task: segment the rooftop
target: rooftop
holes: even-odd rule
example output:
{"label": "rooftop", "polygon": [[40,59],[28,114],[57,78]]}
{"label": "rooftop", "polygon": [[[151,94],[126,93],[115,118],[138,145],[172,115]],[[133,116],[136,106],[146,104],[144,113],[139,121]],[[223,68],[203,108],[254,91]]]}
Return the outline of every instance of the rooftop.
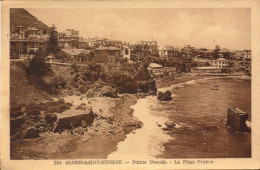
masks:
{"label": "rooftop", "polygon": [[101,47],[100,47],[94,50],[120,50],[120,48],[112,46],[103,46]]}
{"label": "rooftop", "polygon": [[91,50],[79,49],[62,49],[62,51],[68,54],[73,56],[76,55],[80,54],[81,53],[89,53],[90,51]]}
{"label": "rooftop", "polygon": [[164,68],[162,66],[156,63],[151,63],[150,62],[149,67],[156,68]]}

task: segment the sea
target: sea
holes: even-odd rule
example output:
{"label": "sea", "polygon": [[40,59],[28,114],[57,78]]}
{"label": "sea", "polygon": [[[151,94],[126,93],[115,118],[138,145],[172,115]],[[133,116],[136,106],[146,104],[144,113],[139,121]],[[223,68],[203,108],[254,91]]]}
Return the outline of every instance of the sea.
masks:
{"label": "sea", "polygon": [[[115,158],[120,156],[126,159],[141,158],[145,158],[149,159],[154,158],[251,158],[251,132],[234,132],[229,129],[226,124],[227,112],[228,107],[235,107],[248,113],[249,118],[247,123],[251,122],[251,77],[243,77],[235,76],[233,77],[215,77],[203,78],[170,85],[169,87],[165,87],[157,90],[162,91],[170,90],[174,99],[171,101],[159,101],[155,96],[151,96],[141,99],[133,106],[135,117],[143,122],[143,127],[134,131],[126,136],[126,139],[118,144],[117,150],[109,155],[108,158]],[[176,126],[170,129],[166,129],[165,122],[174,122]],[[219,86],[219,90],[211,90],[215,85]]]}

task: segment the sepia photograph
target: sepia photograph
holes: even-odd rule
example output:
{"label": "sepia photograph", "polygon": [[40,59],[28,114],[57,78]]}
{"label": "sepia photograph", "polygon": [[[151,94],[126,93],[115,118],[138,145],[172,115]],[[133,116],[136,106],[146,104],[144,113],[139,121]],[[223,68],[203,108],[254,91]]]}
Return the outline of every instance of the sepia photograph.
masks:
{"label": "sepia photograph", "polygon": [[[127,158],[145,157],[158,158],[251,158],[251,135],[250,131],[251,113],[251,84],[250,9],[100,9],[85,10],[71,9],[34,9],[10,8],[10,121],[11,159],[96,158],[115,158],[124,153]],[[182,31],[186,27],[190,28]]]}
{"label": "sepia photograph", "polygon": [[251,126],[251,122],[256,122],[254,115],[258,111],[253,109],[253,75],[252,66],[257,57],[252,44],[252,11],[251,7],[235,8],[185,8],[163,7],[148,8],[104,7],[59,8],[59,6],[45,7],[35,6],[11,7],[5,11],[8,18],[8,25],[5,25],[8,45],[7,53],[9,78],[8,112],[5,114],[8,125],[8,152],[10,161],[21,160],[28,161],[37,160],[54,161],[54,165],[71,164],[90,164],[159,165],[195,165],[213,165],[215,160],[239,158],[251,159],[259,154],[254,152],[253,133],[259,130],[256,126]]}

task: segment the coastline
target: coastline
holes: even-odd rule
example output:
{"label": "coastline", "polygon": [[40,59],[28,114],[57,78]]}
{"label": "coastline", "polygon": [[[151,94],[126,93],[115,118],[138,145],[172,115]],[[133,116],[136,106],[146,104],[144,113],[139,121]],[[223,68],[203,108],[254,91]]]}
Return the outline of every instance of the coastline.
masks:
{"label": "coastline", "polygon": [[19,140],[11,142],[11,159],[65,159],[69,158],[78,159],[82,158],[87,159],[105,159],[110,153],[114,152],[117,148],[117,144],[125,139],[127,134],[138,128],[142,127],[142,123],[133,116],[133,109],[129,107],[133,105],[137,102],[136,95],[124,94],[119,98],[112,98],[102,97],[90,99],[92,107],[94,112],[97,112],[96,108],[102,109],[105,113],[109,112],[109,114],[114,116],[115,119],[112,124],[102,117],[95,119],[93,125],[83,134],[72,135],[65,131],[60,134],[58,133],[50,132],[42,133],[41,137],[33,139],[27,139]]}
{"label": "coastline", "polygon": [[251,76],[239,75],[227,75],[217,76],[201,75],[188,75],[190,76],[185,75],[177,78],[172,79],[174,78],[172,78],[169,82],[167,79],[167,81],[163,79],[160,79],[156,80],[156,84],[158,91],[162,88],[169,87],[172,85],[182,83],[189,81],[201,79],[206,78],[213,78],[211,79],[218,78],[247,78],[251,79]]}
{"label": "coastline", "polygon": [[145,159],[153,159],[157,157],[160,153],[164,151],[164,147],[162,144],[170,139],[170,136],[166,134],[163,130],[165,123],[168,119],[157,115],[154,115],[151,111],[151,102],[157,101],[156,97],[151,96],[147,96],[147,97],[139,99],[136,104],[131,107],[134,109],[134,116],[144,123],[143,124],[142,128],[136,130],[128,134],[127,133],[127,138],[123,141],[118,143],[117,150],[109,155],[107,159],[115,159],[120,158],[124,160]]}

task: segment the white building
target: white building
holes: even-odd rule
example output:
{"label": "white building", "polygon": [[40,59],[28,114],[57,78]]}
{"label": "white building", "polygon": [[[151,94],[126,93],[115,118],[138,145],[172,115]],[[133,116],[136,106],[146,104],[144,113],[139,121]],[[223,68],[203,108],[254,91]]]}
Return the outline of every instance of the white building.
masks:
{"label": "white building", "polygon": [[221,58],[216,59],[218,60],[211,60],[210,63],[213,67],[216,67],[220,69],[227,68],[229,63],[229,60],[225,59],[221,57]]}
{"label": "white building", "polygon": [[151,63],[148,67],[148,70],[152,78],[153,77],[159,77],[164,75],[164,70],[163,66],[160,65],[155,63]]}

